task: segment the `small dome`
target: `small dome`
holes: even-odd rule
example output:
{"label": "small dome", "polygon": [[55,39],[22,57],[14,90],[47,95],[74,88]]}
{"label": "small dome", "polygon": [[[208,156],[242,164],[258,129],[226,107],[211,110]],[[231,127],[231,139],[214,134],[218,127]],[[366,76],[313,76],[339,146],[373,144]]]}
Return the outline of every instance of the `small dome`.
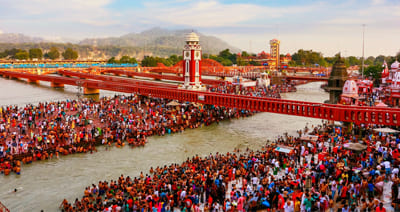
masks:
{"label": "small dome", "polygon": [[290,53],[288,53],[287,52],[286,57],[291,57]]}
{"label": "small dome", "polygon": [[197,42],[199,41],[199,37],[196,33],[192,32],[187,34],[186,35],[185,37],[186,41],[193,41]]}
{"label": "small dome", "polygon": [[398,69],[400,64],[397,60],[393,63],[392,62],[391,69]]}
{"label": "small dome", "polygon": [[358,88],[357,83],[353,80],[346,80],[344,85],[343,88],[343,94],[358,94]]}

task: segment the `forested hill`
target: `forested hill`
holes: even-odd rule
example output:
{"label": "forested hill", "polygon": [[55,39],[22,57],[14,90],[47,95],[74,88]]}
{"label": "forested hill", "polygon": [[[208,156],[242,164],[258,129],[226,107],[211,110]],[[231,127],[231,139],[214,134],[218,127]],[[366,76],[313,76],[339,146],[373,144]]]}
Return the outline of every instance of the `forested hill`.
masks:
{"label": "forested hill", "polygon": [[[27,50],[33,48],[41,48],[44,52],[48,51],[51,47],[56,47],[61,51],[71,48],[78,51],[79,58],[92,59],[108,59],[112,57],[118,58],[124,55],[128,55],[137,58],[143,58],[144,55],[167,57],[173,54],[181,55],[184,44],[184,37],[186,33],[191,32],[191,30],[169,30],[158,28],[154,28],[140,33],[131,33],[119,37],[99,38],[85,39],[77,43],[57,42],[51,42],[41,38],[27,36],[22,34],[6,33],[0,34],[0,52],[5,50],[14,48]],[[230,49],[231,52],[239,52],[239,49],[231,46],[217,37],[209,36],[196,32],[200,37],[200,42],[204,53],[215,54],[225,49]]]}
{"label": "forested hill", "polygon": [[[108,46],[129,47],[133,47],[169,49],[176,49],[176,54],[180,53],[182,48],[184,44],[185,34],[190,33],[192,30],[169,30],[158,28],[152,28],[152,29],[144,31],[140,33],[132,33],[128,34],[118,37],[102,38],[94,39],[85,39],[78,44],[87,45]],[[208,36],[201,33],[196,32],[200,37],[200,43],[205,53],[216,54],[221,51],[225,49],[229,49],[233,52],[239,52],[240,50],[230,45],[218,38],[213,36]]]}

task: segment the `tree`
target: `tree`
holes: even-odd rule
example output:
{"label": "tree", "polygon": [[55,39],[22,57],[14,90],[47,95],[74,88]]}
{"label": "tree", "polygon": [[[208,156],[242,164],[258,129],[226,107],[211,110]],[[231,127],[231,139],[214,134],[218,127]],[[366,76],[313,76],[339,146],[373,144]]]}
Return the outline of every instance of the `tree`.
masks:
{"label": "tree", "polygon": [[299,66],[315,66],[313,65],[318,64],[322,67],[321,63],[324,64],[326,64],[327,63],[323,61],[326,60],[323,58],[322,53],[313,51],[314,50],[307,50],[299,49],[297,52],[292,55],[292,61],[296,62],[294,63],[293,62],[290,64],[294,64]]}
{"label": "tree", "polygon": [[39,48],[31,48],[33,49],[29,49],[29,58],[32,59],[42,59],[43,55],[42,50]]}
{"label": "tree", "polygon": [[115,57],[112,57],[106,62],[109,64],[114,64],[118,62],[116,60]]}
{"label": "tree", "polygon": [[119,61],[119,63],[123,63],[125,64],[130,63],[134,64],[137,63],[136,58],[130,58],[129,56],[125,55],[126,56],[122,56]]}
{"label": "tree", "polygon": [[18,52],[17,52],[14,57],[14,59],[22,60],[26,60],[29,59],[29,53],[27,51],[23,50],[22,50]]}
{"label": "tree", "polygon": [[[236,54],[232,54],[229,49],[224,49],[226,50],[221,51],[218,56],[218,57],[223,58],[219,60],[222,60],[218,62],[221,62],[223,65],[226,64],[225,66],[229,66],[233,64],[236,64]],[[230,62],[226,61],[229,60]]]}
{"label": "tree", "polygon": [[365,58],[364,64],[366,65],[370,65],[368,66],[373,65],[374,65],[375,58],[372,56],[368,57],[366,60]]}
{"label": "tree", "polygon": [[357,57],[353,56],[349,56],[347,59],[350,66],[359,65],[361,64],[360,61]]}
{"label": "tree", "polygon": [[50,59],[53,60],[58,59],[60,57],[60,53],[56,47],[51,47],[51,48],[47,54],[46,53],[45,57]]}
{"label": "tree", "polygon": [[14,48],[12,49],[4,51],[8,54],[7,55],[14,59],[17,59],[15,57],[17,53],[22,51],[24,50]]}
{"label": "tree", "polygon": [[170,61],[172,65],[174,65],[180,61],[177,55],[175,54],[172,55],[168,58]]}
{"label": "tree", "polygon": [[151,56],[146,56],[141,62],[142,66],[147,67],[155,67],[157,66],[157,62],[156,58],[155,58]]}
{"label": "tree", "polygon": [[250,56],[246,51],[242,51],[241,56],[244,57],[249,57]]}
{"label": "tree", "polygon": [[8,56],[7,52],[5,50],[4,52],[0,52],[0,58],[4,58]]}
{"label": "tree", "polygon": [[70,59],[74,60],[78,58],[78,52],[73,50],[72,48],[68,48],[62,53],[62,57],[63,55],[64,59],[68,60],[72,60]]}
{"label": "tree", "polygon": [[377,64],[383,64],[383,63],[386,59],[387,58],[383,55],[380,55],[375,58],[374,62],[375,66]]}
{"label": "tree", "polygon": [[364,76],[368,77],[372,77],[374,79],[375,83],[379,83],[381,77],[382,69],[382,64],[378,64],[374,65],[371,65],[364,69]]}

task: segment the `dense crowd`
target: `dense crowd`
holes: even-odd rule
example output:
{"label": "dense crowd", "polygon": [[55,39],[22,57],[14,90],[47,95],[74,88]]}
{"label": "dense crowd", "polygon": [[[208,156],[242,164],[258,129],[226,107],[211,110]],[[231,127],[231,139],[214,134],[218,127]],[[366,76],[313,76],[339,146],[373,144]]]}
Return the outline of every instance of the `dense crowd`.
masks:
{"label": "dense crowd", "polygon": [[281,93],[289,92],[293,92],[296,91],[296,87],[294,85],[285,83],[281,85],[272,85],[267,87],[265,86],[260,87],[256,86],[245,86],[226,82],[222,84],[215,86],[208,86],[207,90],[213,92],[223,93],[228,94],[235,94],[251,96],[262,97],[277,98],[281,98]]}
{"label": "dense crowd", "polygon": [[[193,156],[180,164],[173,164],[149,169],[148,173],[136,177],[122,176],[117,180],[101,181],[86,188],[83,197],[71,202],[64,200],[59,207],[64,211],[173,211],[174,209],[182,211],[256,211],[262,209],[273,211],[297,212],[322,211],[384,211],[395,208],[397,211],[400,198],[399,187],[399,157],[400,139],[392,134],[376,131],[367,126],[340,128],[325,124],[300,131],[298,137],[285,135],[272,142],[268,142],[261,150],[255,151],[247,150],[243,152],[236,150],[232,153],[210,155],[206,157]],[[349,144],[361,143],[365,149],[352,149]]]}
{"label": "dense crowd", "polygon": [[96,145],[112,145],[112,143],[119,147],[127,143],[133,147],[146,145],[148,135],[162,135],[179,132],[189,128],[195,128],[225,119],[250,115],[250,112],[243,110],[239,111],[220,107],[195,105],[190,103],[184,104],[177,103],[170,105],[170,101],[163,99],[148,98],[138,95],[130,96],[116,96],[112,98],[104,98],[97,102],[90,100],[79,100],[45,103],[40,103],[36,105],[27,105],[23,107],[14,106],[0,107],[0,172],[6,175],[13,171],[20,175],[21,169],[21,164],[28,164],[33,161],[49,159],[63,155],[96,151]]}

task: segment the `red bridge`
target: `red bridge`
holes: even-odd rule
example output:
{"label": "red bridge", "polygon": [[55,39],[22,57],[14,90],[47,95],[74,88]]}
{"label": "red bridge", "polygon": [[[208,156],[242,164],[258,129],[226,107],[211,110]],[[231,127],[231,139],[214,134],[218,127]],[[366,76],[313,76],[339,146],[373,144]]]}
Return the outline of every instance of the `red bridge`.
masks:
{"label": "red bridge", "polygon": [[328,81],[329,78],[327,77],[311,76],[286,76],[286,79],[287,81],[298,80],[312,81],[314,82],[315,81]]}
{"label": "red bridge", "polygon": [[[99,89],[130,93],[138,93],[142,95],[154,97],[201,103],[248,110],[254,111],[267,112],[331,120],[347,122],[353,122],[356,124],[367,123],[389,125],[398,125],[400,122],[400,109],[390,108],[367,107],[338,105],[278,99],[226,94],[210,92],[202,92],[179,89],[169,84],[154,82],[145,82],[136,80],[105,76],[98,76],[98,77],[74,74],[65,71],[60,73],[67,75],[80,77],[80,78],[59,76],[40,75],[17,72],[4,71],[0,71],[0,75],[4,77],[26,79],[30,82],[46,81],[51,83],[55,86],[57,85],[61,86],[65,84],[72,85],[80,85],[89,91]],[[82,77],[91,79],[80,79]]]}

